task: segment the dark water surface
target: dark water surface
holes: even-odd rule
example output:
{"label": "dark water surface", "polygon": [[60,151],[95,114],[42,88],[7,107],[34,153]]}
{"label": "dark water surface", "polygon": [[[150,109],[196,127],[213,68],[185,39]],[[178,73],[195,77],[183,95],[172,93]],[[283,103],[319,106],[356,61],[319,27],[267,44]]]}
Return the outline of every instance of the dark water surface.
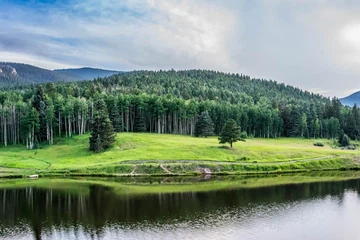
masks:
{"label": "dark water surface", "polygon": [[165,194],[159,193],[141,195],[123,194],[115,193],[112,188],[96,185],[82,186],[78,190],[55,187],[49,187],[45,188],[25,186],[13,188],[0,188],[0,239],[134,239],[138,240],[147,239],[204,239],[208,240],[217,239],[264,239],[268,240],[291,239],[360,239],[360,180],[349,180],[347,181],[311,183],[247,189],[230,189],[206,192],[170,193]]}

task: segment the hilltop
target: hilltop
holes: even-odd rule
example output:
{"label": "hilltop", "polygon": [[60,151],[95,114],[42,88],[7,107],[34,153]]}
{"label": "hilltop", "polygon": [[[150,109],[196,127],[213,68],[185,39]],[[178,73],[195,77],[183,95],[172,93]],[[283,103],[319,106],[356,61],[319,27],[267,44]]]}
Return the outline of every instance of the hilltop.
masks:
{"label": "hilltop", "polygon": [[79,80],[91,80],[95,78],[102,77],[107,77],[114,74],[122,73],[121,71],[109,70],[100,69],[96,68],[84,67],[85,68],[80,68],[62,69],[58,69],[53,71],[59,73],[69,75],[76,77]]}
{"label": "hilltop", "polygon": [[105,77],[109,76],[113,74],[120,73],[120,71],[116,71],[92,68],[65,69],[57,70],[50,70],[33,66],[28,64],[7,62],[0,62],[0,87],[13,86],[21,85],[42,83],[51,82],[70,82],[84,80],[91,80],[98,77]]}

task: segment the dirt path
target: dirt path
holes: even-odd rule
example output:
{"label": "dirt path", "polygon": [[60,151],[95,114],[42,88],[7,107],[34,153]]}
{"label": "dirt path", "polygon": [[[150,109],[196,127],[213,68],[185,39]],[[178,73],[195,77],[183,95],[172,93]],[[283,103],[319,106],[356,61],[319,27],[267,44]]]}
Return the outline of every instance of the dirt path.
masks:
{"label": "dirt path", "polygon": [[134,175],[137,168],[137,166],[136,165],[132,166],[134,167],[131,173],[130,174],[130,175]]}
{"label": "dirt path", "polygon": [[169,174],[173,174],[173,173],[169,171],[165,165],[161,164],[160,165],[160,166],[165,172]]}

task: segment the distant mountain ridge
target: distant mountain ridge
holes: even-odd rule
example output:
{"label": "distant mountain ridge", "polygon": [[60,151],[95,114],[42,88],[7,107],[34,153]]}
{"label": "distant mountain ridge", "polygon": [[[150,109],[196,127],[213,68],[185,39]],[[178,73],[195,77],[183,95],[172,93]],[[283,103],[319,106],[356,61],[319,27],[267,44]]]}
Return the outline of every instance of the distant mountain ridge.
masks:
{"label": "distant mountain ridge", "polygon": [[360,106],[360,91],[357,92],[356,92],[346,97],[340,99],[340,100],[342,104],[347,106],[351,106],[352,107],[356,102],[357,106]]}
{"label": "distant mountain ridge", "polygon": [[0,62],[0,87],[19,85],[28,84],[32,84],[50,82],[65,82],[87,80],[91,80],[98,77],[106,77],[114,74],[121,73],[121,71],[107,70],[87,67],[70,69],[50,70],[41,68],[27,64],[21,63],[4,62]]}
{"label": "distant mountain ridge", "polygon": [[79,68],[61,69],[57,69],[53,71],[60,73],[79,78],[81,80],[88,80],[93,79],[99,77],[105,77],[116,74],[121,73],[121,71],[110,70],[106,70],[97,68],[83,67],[84,68]]}

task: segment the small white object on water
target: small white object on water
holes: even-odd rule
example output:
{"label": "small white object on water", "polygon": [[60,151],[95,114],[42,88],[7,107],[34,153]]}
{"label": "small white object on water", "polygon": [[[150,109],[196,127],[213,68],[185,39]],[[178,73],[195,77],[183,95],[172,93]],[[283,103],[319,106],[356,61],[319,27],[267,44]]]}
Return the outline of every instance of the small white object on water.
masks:
{"label": "small white object on water", "polygon": [[40,177],[37,175],[29,175],[30,180],[31,179],[36,179]]}

